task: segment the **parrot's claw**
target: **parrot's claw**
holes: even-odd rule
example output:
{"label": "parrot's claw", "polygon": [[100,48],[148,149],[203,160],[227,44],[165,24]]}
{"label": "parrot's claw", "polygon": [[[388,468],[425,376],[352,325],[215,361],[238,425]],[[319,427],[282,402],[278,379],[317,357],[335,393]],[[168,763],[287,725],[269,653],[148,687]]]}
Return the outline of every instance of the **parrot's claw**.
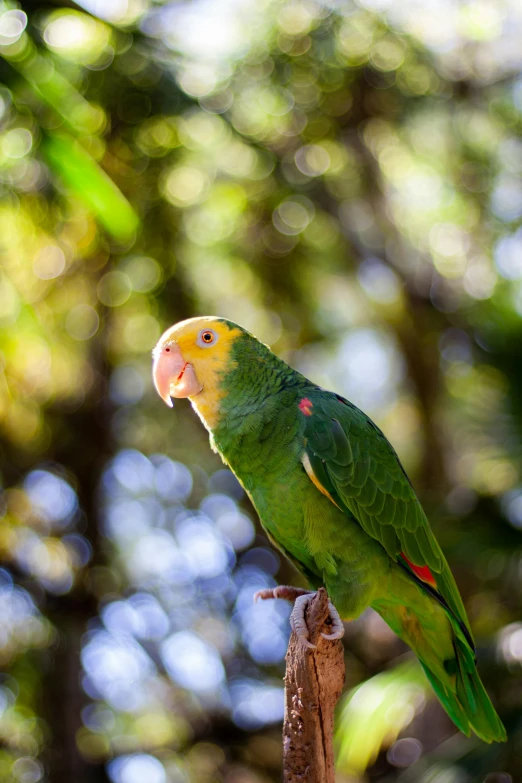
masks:
{"label": "parrot's claw", "polygon": [[[306,624],[305,613],[308,602],[315,596],[316,592],[290,586],[281,585],[274,588],[267,588],[257,591],[254,595],[254,601],[276,598],[285,599],[295,603],[290,618],[290,626],[302,644],[312,650],[317,647],[308,641],[309,632]],[[344,627],[341,619],[333,604],[329,601],[330,620],[332,633],[321,633],[321,636],[327,640],[336,640],[342,638],[344,634]]]}
{"label": "parrot's claw", "polygon": [[[295,601],[293,610],[290,617],[290,623],[293,630],[304,645],[309,648],[315,649],[316,646],[312,644],[308,641],[309,632],[305,620],[305,611],[309,602],[316,593],[309,593],[298,597]],[[334,605],[329,601],[328,603],[329,607],[332,632],[328,634],[321,632],[321,636],[327,640],[334,640],[342,638],[344,634],[344,627],[341,619]]]}
{"label": "parrot's claw", "polygon": [[328,640],[334,640],[341,639],[344,635],[345,631],[344,626],[340,617],[336,609],[333,604],[329,601],[330,616],[332,632],[328,634],[321,632],[322,637]]}
{"label": "parrot's claw", "polygon": [[292,630],[296,635],[301,644],[311,649],[316,649],[316,646],[308,641],[309,632],[305,618],[305,610],[314,593],[302,595],[296,598],[292,612],[290,616],[290,623]]}
{"label": "parrot's claw", "polygon": [[287,600],[294,603],[298,597],[312,594],[312,591],[291,586],[281,585],[272,588],[266,588],[258,591],[253,595],[254,604],[259,600],[275,599],[275,598]]}

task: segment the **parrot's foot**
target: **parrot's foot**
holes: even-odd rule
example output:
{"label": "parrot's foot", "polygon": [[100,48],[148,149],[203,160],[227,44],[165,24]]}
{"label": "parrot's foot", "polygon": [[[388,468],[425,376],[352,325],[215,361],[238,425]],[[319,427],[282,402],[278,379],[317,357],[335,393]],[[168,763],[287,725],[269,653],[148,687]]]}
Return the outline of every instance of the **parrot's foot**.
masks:
{"label": "parrot's foot", "polygon": [[[282,586],[260,590],[254,594],[254,602],[259,599],[264,600],[272,598],[280,598],[294,602],[294,607],[290,616],[290,624],[292,629],[301,643],[308,648],[315,649],[316,645],[311,644],[308,640],[309,632],[306,624],[305,615],[306,608],[308,604],[316,594],[316,592],[290,586]],[[321,636],[328,640],[334,640],[342,638],[344,634],[344,627],[341,619],[334,605],[329,600],[330,620],[332,629],[332,633],[326,634],[321,632]]]}
{"label": "parrot's foot", "polygon": [[[315,591],[307,594],[303,594],[296,598],[293,610],[290,617],[290,622],[292,629],[296,634],[300,642],[304,644],[307,648],[315,649],[316,645],[314,645],[308,641],[309,633],[305,618],[305,612],[308,604],[315,595]],[[344,627],[341,619],[334,605],[329,601],[330,620],[332,632],[328,634],[321,632],[321,636],[328,640],[334,640],[342,638],[344,634]]]}

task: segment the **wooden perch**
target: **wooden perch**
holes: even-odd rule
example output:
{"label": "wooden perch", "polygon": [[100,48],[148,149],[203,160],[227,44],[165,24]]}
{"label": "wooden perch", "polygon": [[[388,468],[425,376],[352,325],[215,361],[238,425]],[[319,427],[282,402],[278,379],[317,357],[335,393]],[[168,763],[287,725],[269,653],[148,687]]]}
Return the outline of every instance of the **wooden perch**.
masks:
{"label": "wooden perch", "polygon": [[309,605],[306,612],[306,622],[310,633],[309,641],[318,646],[315,650],[305,647],[292,632],[286,656],[285,699],[285,711],[283,731],[283,757],[284,783],[335,783],[333,743],[334,709],[343,689],[345,673],[343,646],[341,640],[327,641],[319,634],[332,632],[326,622],[329,615],[327,591],[322,587]]}

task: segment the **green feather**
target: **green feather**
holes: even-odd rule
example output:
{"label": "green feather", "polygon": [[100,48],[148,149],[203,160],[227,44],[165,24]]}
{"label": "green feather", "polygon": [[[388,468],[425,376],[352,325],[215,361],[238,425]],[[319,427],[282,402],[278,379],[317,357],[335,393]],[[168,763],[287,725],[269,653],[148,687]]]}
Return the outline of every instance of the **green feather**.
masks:
{"label": "green feather", "polygon": [[359,459],[356,464],[354,474],[352,481],[353,486],[360,488],[364,486],[368,478],[370,466],[370,461],[367,455]]}
{"label": "green feather", "polygon": [[384,506],[382,510],[376,517],[381,525],[390,525],[394,523],[397,505],[397,501],[391,495],[387,495],[383,492],[385,498],[385,502]]}
{"label": "green feather", "polygon": [[[384,493],[378,489],[375,498],[373,502],[367,509],[369,514],[378,518],[383,511],[386,501],[386,497]],[[377,489],[378,484],[375,484]]]}
{"label": "green feather", "polygon": [[[376,498],[378,490],[377,484],[370,479],[368,479],[362,488],[358,496],[358,502],[361,506],[368,507],[372,506]],[[368,508],[368,513],[372,513],[369,510]]]}
{"label": "green feather", "polygon": [[350,465],[353,461],[353,455],[349,440],[345,432],[337,420],[333,419],[331,429],[332,436],[336,447],[335,462],[343,466]]}

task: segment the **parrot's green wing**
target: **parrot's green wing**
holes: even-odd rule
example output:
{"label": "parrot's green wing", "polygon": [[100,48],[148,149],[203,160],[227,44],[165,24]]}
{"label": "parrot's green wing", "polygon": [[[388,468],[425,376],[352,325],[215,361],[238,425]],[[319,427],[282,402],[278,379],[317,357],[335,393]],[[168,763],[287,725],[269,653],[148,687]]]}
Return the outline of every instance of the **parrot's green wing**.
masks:
{"label": "parrot's green wing", "polygon": [[459,592],[443,554],[430,528],[429,523],[395,451],[379,428],[361,411],[351,403],[332,393],[320,391],[310,395],[310,405],[300,407],[306,418],[305,434],[306,451],[312,478],[339,507],[353,515],[368,534],[379,541],[392,559],[408,570],[414,578],[443,602],[465,629],[471,645],[473,644],[470,628]]}

